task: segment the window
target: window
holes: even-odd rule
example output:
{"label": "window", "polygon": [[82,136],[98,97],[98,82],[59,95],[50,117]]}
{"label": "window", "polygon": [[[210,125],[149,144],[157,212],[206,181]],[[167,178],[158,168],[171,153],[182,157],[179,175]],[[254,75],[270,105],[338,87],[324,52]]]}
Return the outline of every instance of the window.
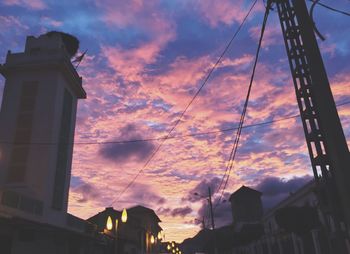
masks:
{"label": "window", "polygon": [[69,153],[71,144],[70,143],[71,125],[72,111],[73,99],[71,95],[68,90],[65,90],[64,95],[63,101],[63,105],[60,130],[58,144],[58,149],[56,165],[56,169],[54,186],[52,206],[54,209],[61,210],[63,205],[63,201],[65,194],[66,177],[67,173]]}
{"label": "window", "polygon": [[29,144],[31,140],[32,128],[32,124],[34,116],[37,97],[38,83],[36,82],[24,82],[22,87],[16,125],[14,143],[10,159],[9,171],[7,177],[9,182],[25,182],[26,168],[27,160],[30,148]]}

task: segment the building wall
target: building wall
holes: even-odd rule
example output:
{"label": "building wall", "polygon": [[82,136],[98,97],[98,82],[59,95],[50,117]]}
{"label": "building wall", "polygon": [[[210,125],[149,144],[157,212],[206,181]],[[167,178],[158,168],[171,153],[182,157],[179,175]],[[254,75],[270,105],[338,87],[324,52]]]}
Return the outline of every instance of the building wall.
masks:
{"label": "building wall", "polygon": [[34,220],[64,226],[67,209],[72,157],[77,103],[78,98],[84,98],[85,93],[81,86],[81,79],[74,69],[59,37],[51,37],[41,36],[38,38],[28,37],[25,52],[13,54],[9,52],[7,56],[5,65],[0,66],[0,71],[6,77],[0,117],[0,140],[7,142],[0,144],[1,157],[0,164],[0,213],[12,214]]}
{"label": "building wall", "polygon": [[234,223],[245,222],[253,222],[260,221],[261,218],[263,213],[262,208],[262,203],[260,197],[261,196],[245,194],[236,198],[231,201],[231,205],[233,221]]}
{"label": "building wall", "polygon": [[[264,236],[259,240],[243,246],[234,247],[232,251],[233,254],[310,254],[334,254],[329,248],[329,244],[336,239],[341,240],[334,233],[332,227],[329,229],[328,222],[332,223],[332,218],[324,214],[318,205],[318,201],[315,192],[315,182],[310,182],[296,192],[292,194],[265,214],[261,222],[264,226]],[[317,211],[317,215],[320,222],[319,226],[303,234],[299,235],[287,232],[277,224],[275,216],[277,210],[286,207],[292,207],[294,206],[298,207],[309,206],[314,207]],[[348,252],[350,254],[349,249]]]}
{"label": "building wall", "polygon": [[[99,234],[92,230],[78,230],[75,228],[63,228],[51,225],[35,222],[29,220],[14,218],[0,218],[0,253],[3,254],[40,254],[44,253],[53,254],[90,254],[109,253],[112,243],[109,238]],[[71,217],[76,227],[78,222],[86,226],[88,222],[73,216]]]}

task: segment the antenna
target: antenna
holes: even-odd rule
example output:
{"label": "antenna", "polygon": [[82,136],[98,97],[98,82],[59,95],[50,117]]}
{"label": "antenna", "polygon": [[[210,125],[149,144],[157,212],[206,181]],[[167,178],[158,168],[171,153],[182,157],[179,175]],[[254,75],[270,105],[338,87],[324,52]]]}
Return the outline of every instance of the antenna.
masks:
{"label": "antenna", "polygon": [[77,69],[82,61],[84,57],[88,50],[86,49],[81,55],[76,57],[72,62],[72,64],[77,63],[77,66],[76,64],[75,69]]}

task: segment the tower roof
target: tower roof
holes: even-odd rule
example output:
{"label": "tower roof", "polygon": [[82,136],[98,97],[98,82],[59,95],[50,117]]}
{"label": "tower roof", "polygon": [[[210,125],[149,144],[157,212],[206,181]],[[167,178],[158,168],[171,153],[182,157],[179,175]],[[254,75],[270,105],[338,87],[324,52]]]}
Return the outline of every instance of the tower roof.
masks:
{"label": "tower roof", "polygon": [[160,218],[157,215],[154,211],[154,210],[151,209],[140,205],[138,205],[128,209],[128,212],[132,214],[133,213],[145,214],[149,214],[155,218],[157,222],[161,222]]}
{"label": "tower roof", "polygon": [[252,195],[259,196],[259,198],[262,194],[262,192],[256,190],[243,185],[241,187],[233,193],[231,195],[229,201],[232,201],[233,199],[248,195]]}

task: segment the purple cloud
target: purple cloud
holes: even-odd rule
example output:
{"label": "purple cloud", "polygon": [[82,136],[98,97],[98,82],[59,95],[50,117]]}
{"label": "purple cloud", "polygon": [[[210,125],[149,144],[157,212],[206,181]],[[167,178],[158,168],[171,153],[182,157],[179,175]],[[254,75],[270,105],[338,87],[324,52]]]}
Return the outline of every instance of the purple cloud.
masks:
{"label": "purple cloud", "polygon": [[179,216],[183,217],[189,214],[193,211],[189,206],[185,206],[187,207],[176,208],[172,210],[171,215],[174,217]]}
{"label": "purple cloud", "polygon": [[306,175],[302,177],[295,177],[289,180],[286,180],[282,178],[274,177],[267,177],[262,180],[255,188],[263,193],[262,197],[263,205],[265,210],[271,208],[279,202],[290,195],[291,193],[296,191],[307,183],[312,180],[312,176]]}
{"label": "purple cloud", "polygon": [[74,188],[73,187],[73,192],[74,192],[80,195],[80,198],[76,201],[80,203],[85,203],[89,201],[95,201],[99,199],[100,197],[100,193],[98,189],[93,185],[89,183],[83,182],[83,183]]}
{"label": "purple cloud", "polygon": [[[151,154],[155,147],[153,143],[149,142],[130,142],[128,143],[121,143],[109,144],[104,146],[99,150],[99,154],[104,158],[117,163],[123,163],[131,159],[135,160],[140,162],[144,160]],[[136,126],[131,123],[120,130],[120,134],[114,140],[139,140],[144,139],[142,135],[138,133]]]}
{"label": "purple cloud", "polygon": [[208,197],[208,187],[212,188],[211,189],[211,192],[214,193],[215,191],[219,186],[221,182],[221,179],[217,177],[215,177],[209,180],[205,179],[204,179],[191,190],[189,192],[186,196],[182,198],[183,201],[187,201],[194,202],[201,200],[206,197]]}
{"label": "purple cloud", "polygon": [[161,208],[157,209],[157,213],[161,214],[162,215],[176,217],[181,216],[179,217],[184,217],[189,214],[193,212],[193,210],[191,207],[187,206],[183,207],[179,207],[172,209],[168,207],[159,207]]}
{"label": "purple cloud", "polygon": [[[214,222],[216,227],[220,227],[231,224],[232,222],[232,214],[230,202],[226,201],[229,199],[229,193],[225,193],[221,199],[220,198],[219,196],[213,199],[212,204],[213,202],[213,208]],[[209,228],[213,225],[211,225],[210,209],[209,205],[207,201],[203,201],[201,208],[198,211],[198,219],[194,221],[196,225],[197,224],[200,224],[202,219],[204,218],[204,222],[206,223],[206,227]]]}

